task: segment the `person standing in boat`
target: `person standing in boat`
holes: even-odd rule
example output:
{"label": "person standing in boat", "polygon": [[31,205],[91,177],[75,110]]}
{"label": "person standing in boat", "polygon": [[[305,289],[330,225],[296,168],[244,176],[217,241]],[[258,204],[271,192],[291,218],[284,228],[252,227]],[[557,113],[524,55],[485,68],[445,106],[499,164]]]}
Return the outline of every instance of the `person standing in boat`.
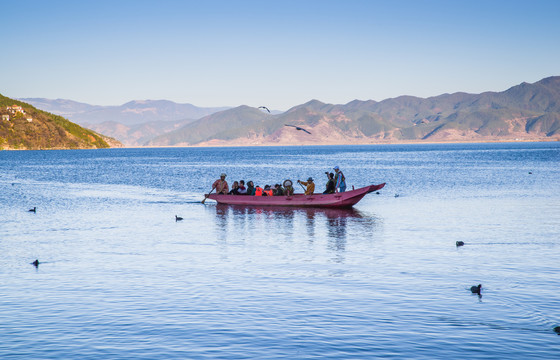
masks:
{"label": "person standing in boat", "polygon": [[298,180],[298,184],[299,183],[306,186],[305,195],[311,195],[313,194],[315,189],[315,185],[312,177],[309,177],[306,182],[305,182]]}
{"label": "person standing in boat", "polygon": [[216,194],[228,194],[229,188],[227,181],[225,179],[227,174],[223,173],[220,175],[220,179],[216,180],[213,184],[212,186],[212,190],[216,189]]}
{"label": "person standing in boat", "polygon": [[335,185],[335,192],[345,192],[346,188],[346,184],[344,175],[340,169],[339,170],[339,166],[335,166],[333,169],[335,170],[335,174],[336,174],[334,179]]}
{"label": "person standing in boat", "polygon": [[335,193],[335,188],[334,175],[333,173],[325,172],[328,178],[328,180],[326,184],[326,190],[322,193],[325,194],[331,194]]}

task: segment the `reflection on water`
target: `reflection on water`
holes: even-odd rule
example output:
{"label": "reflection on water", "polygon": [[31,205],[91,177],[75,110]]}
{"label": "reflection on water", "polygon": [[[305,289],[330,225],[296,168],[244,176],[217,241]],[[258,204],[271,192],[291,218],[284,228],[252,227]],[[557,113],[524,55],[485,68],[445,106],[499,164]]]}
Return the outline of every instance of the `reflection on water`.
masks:
{"label": "reflection on water", "polygon": [[307,208],[274,207],[268,206],[262,207],[215,204],[215,216],[217,236],[221,242],[236,241],[244,237],[249,237],[253,234],[270,234],[282,235],[284,239],[303,239],[311,244],[322,239],[326,240],[327,249],[335,254],[332,260],[336,262],[343,262],[348,239],[349,230],[361,236],[368,236],[379,228],[379,220],[374,217],[363,213],[353,208],[347,209]]}
{"label": "reflection on water", "polygon": [[287,207],[265,206],[261,207],[255,206],[233,205],[216,204],[216,212],[218,216],[223,216],[230,212],[236,216],[243,216],[255,214],[264,216],[270,219],[292,219],[297,215],[305,215],[308,219],[312,220],[319,216],[321,216],[331,220],[343,218],[363,218],[366,216],[359,211],[353,208],[344,208],[340,209],[336,208],[301,208]]}

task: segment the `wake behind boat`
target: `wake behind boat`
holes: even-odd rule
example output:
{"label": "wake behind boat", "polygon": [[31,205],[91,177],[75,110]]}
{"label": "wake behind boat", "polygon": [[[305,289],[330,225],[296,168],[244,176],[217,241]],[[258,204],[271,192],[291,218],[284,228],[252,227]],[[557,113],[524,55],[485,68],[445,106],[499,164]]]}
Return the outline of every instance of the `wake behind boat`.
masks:
{"label": "wake behind boat", "polygon": [[214,200],[220,204],[254,206],[274,206],[297,207],[312,207],[335,208],[347,208],[351,207],[357,203],[367,194],[383,188],[385,183],[376,185],[372,185],[349,191],[330,194],[315,193],[311,195],[297,194],[289,196],[260,196],[238,195],[210,194],[205,194],[206,198]]}

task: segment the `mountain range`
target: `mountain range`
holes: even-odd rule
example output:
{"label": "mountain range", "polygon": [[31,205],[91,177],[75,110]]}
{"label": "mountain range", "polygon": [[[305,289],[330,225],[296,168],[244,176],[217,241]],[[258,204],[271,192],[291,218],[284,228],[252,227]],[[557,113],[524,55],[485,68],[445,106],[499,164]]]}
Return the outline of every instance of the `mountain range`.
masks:
{"label": "mountain range", "polygon": [[[546,78],[532,84],[523,83],[501,92],[486,92],[479,94],[460,93],[447,94],[426,98],[403,96],[379,101],[369,100],[365,101],[355,100],[345,104],[328,104],[315,100],[296,106],[282,113],[275,112],[269,113],[260,109],[243,105],[235,108],[197,108],[189,104],[179,104],[163,101],[134,101],[112,109],[89,108],[87,104],[75,103],[64,100],[42,100],[46,106],[59,106],[53,112],[62,111],[65,107],[76,112],[66,114],[71,120],[105,134],[110,135],[130,146],[213,146],[248,145],[362,144],[421,141],[431,142],[466,141],[560,140],[560,76]],[[294,125],[308,130],[310,134],[284,125]],[[200,112],[185,113],[178,110],[190,108]]]}
{"label": "mountain range", "polygon": [[[479,94],[457,93],[425,98],[403,96],[377,102],[372,100],[364,101],[355,100],[343,105],[326,104],[315,100],[296,106],[281,114],[271,115],[247,106],[242,106],[216,113],[185,125],[181,128],[157,137],[146,144],[151,146],[222,145],[283,145],[306,144],[362,144],[411,141],[491,141],[560,139],[560,77],[549,77],[533,84],[523,83],[502,92],[487,92]],[[284,125],[295,125],[308,130],[311,134]]]}
{"label": "mountain range", "polygon": [[137,100],[128,102],[122,105],[114,106],[108,106],[92,105],[65,99],[58,99],[54,100],[42,98],[22,98],[21,100],[31,104],[36,107],[67,118],[73,122],[119,140],[127,146],[140,146],[154,137],[169,132],[198,119],[213,113],[229,109],[229,107],[205,108],[195,106],[191,104],[181,104],[166,100]]}

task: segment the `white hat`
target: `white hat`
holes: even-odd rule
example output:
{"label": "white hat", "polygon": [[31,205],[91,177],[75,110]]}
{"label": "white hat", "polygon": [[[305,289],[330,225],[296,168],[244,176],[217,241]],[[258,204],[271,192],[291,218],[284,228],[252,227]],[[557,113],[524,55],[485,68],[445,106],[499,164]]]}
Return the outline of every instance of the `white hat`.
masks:
{"label": "white hat", "polygon": [[226,174],[225,173],[221,173],[220,177],[226,177]]}
{"label": "white hat", "polygon": [[339,170],[339,166],[336,166],[332,169],[335,170]]}

